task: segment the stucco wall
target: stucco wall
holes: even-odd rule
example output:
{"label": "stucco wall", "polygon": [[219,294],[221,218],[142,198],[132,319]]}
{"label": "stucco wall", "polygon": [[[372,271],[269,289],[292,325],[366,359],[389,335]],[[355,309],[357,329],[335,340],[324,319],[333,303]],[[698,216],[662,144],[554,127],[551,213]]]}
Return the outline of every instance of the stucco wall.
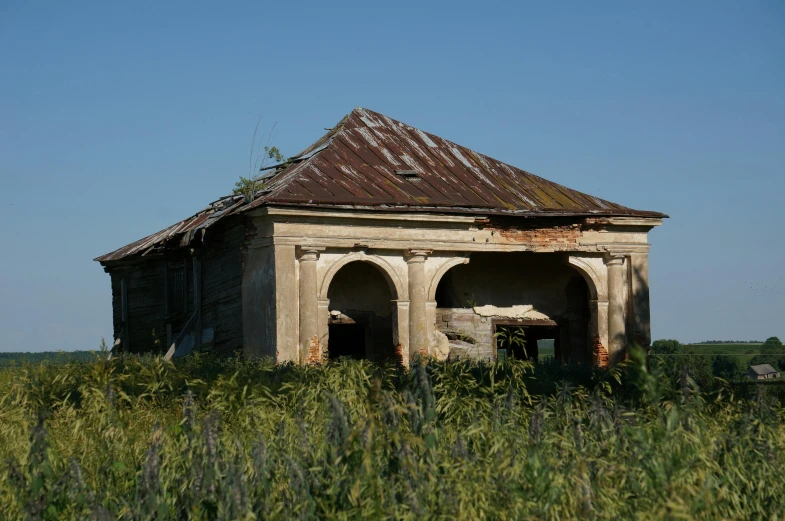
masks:
{"label": "stucco wall", "polygon": [[[447,270],[468,262],[470,276],[457,281],[450,306],[467,306],[469,302],[507,308],[530,305],[542,316],[559,319],[569,331],[570,341],[562,344],[565,354],[585,353],[589,341],[606,346],[612,310],[608,304],[615,299],[625,301],[622,311],[634,307],[637,329],[642,331],[648,324],[646,277],[640,279],[640,303],[632,302],[630,292],[609,297],[605,261],[609,256],[636,255],[644,268],[648,250],[647,232],[662,222],[658,219],[624,218],[545,218],[523,219],[422,213],[368,212],[344,210],[268,207],[249,213],[250,224],[246,226],[245,257],[243,291],[244,340],[246,353],[274,353],[278,361],[296,360],[300,334],[301,286],[298,275],[301,264],[295,251],[317,251],[316,272],[317,286],[307,307],[318,310],[318,326],[307,324],[323,343],[328,341],[328,308],[346,307],[328,299],[329,284],[341,267],[358,259],[372,264],[383,273],[395,302],[393,317],[393,341],[399,343],[404,360],[419,350],[440,357],[448,353],[435,326],[439,320],[436,299],[437,282]],[[423,267],[427,298],[424,305],[420,296],[415,307],[409,295],[411,273],[423,278],[408,260],[416,252],[426,257]],[[578,288],[581,281],[590,281],[589,298],[581,300],[582,312],[575,311],[567,293],[569,283]],[[422,326],[420,316],[429,332],[427,343],[418,338],[416,348],[409,345],[411,324]],[[505,256],[504,267],[494,261],[490,254]],[[516,310],[499,311],[500,316],[516,315]]]}

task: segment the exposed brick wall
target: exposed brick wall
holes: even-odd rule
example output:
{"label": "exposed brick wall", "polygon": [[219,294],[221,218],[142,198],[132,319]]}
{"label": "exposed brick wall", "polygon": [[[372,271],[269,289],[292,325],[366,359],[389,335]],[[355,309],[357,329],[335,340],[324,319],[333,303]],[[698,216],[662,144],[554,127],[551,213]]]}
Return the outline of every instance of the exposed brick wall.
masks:
{"label": "exposed brick wall", "polygon": [[550,228],[528,229],[503,228],[496,230],[503,237],[509,241],[514,242],[554,245],[572,245],[577,243],[578,239],[581,235],[580,225],[569,225]]}
{"label": "exposed brick wall", "polygon": [[595,362],[597,367],[607,367],[609,362],[609,355],[607,350],[602,344],[598,335],[592,339],[592,349]]}
{"label": "exposed brick wall", "polygon": [[518,219],[495,217],[485,226],[485,230],[491,230],[510,242],[539,244],[558,247],[560,245],[575,245],[581,235],[582,225],[582,219],[560,218],[538,219],[536,224],[524,222]]}
{"label": "exposed brick wall", "polygon": [[306,364],[313,365],[321,364],[323,360],[323,355],[321,347],[319,342],[318,335],[314,335],[311,339],[309,343],[309,347],[308,352],[306,359]]}
{"label": "exposed brick wall", "polygon": [[403,349],[400,343],[395,346],[394,351],[397,362],[398,361],[399,365],[403,365],[404,361],[402,349]]}

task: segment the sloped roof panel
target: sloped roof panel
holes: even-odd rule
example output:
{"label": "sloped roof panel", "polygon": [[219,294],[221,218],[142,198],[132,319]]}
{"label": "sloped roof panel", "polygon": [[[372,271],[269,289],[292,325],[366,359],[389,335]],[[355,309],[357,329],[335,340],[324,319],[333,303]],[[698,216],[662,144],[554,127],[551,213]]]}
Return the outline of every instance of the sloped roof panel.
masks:
{"label": "sloped roof panel", "polygon": [[[354,110],[303,154],[312,154],[301,162],[283,169],[271,177],[265,194],[253,202],[252,207],[279,202],[295,204],[322,206],[361,206],[365,209],[448,209],[487,214],[535,215],[539,214],[665,217],[662,213],[636,210],[568,188],[367,109],[359,108]],[[414,171],[413,175],[404,177],[396,173],[403,171]]]}
{"label": "sloped roof panel", "polygon": [[769,364],[762,364],[758,365],[753,365],[749,367],[752,371],[759,375],[763,375],[770,374],[778,372],[774,367]]}

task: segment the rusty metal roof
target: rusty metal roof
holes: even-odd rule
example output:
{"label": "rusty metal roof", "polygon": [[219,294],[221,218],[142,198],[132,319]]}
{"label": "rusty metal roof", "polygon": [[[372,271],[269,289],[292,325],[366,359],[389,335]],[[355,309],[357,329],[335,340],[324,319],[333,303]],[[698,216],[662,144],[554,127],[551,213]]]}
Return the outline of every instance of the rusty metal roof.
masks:
{"label": "rusty metal roof", "polygon": [[364,209],[436,210],[488,214],[523,215],[570,215],[664,217],[662,213],[636,210],[568,188],[367,109],[356,108],[324,136],[298,156],[293,164],[270,175],[265,191],[250,207],[274,203],[321,206],[360,207]]}
{"label": "rusty metal roof", "polygon": [[157,251],[164,247],[170,246],[188,246],[194,238],[220,219],[234,213],[244,205],[244,197],[235,195],[223,198],[213,203],[196,214],[152,235],[148,236],[95,259],[100,262],[114,261],[133,256],[145,256]]}
{"label": "rusty metal roof", "polygon": [[515,216],[620,216],[661,218],[667,216],[657,212],[636,210],[568,188],[367,109],[356,108],[322,137],[298,155],[265,172],[264,187],[250,204],[245,205],[241,196],[231,196],[219,200],[195,215],[159,232],[96,259],[101,262],[117,260],[134,255],[145,255],[164,245],[188,245],[199,230],[204,230],[223,216],[265,205],[286,205],[386,211],[429,211],[443,213],[497,214]]}

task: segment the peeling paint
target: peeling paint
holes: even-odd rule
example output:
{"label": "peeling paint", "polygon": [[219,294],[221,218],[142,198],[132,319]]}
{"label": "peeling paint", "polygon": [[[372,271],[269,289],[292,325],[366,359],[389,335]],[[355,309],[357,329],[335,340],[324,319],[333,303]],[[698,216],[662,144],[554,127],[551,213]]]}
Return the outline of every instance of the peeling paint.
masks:
{"label": "peeling paint", "polygon": [[421,139],[428,147],[432,147],[433,148],[437,147],[436,143],[432,140],[430,138],[426,133],[418,129],[412,129]]}

